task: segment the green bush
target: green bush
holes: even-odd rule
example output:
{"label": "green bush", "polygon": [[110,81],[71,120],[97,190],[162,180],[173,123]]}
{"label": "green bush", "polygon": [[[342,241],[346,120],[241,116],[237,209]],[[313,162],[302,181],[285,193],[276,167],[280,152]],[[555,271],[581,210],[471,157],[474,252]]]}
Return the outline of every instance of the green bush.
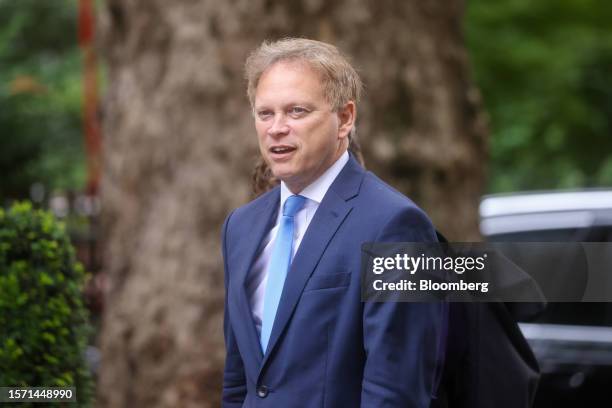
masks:
{"label": "green bush", "polygon": [[[90,329],[87,312],[83,304],[82,289],[86,275],[83,268],[75,259],[75,254],[63,225],[57,221],[49,212],[33,209],[30,203],[16,203],[7,211],[0,209],[0,386],[63,387],[70,386],[75,387],[79,406],[90,406],[92,397],[92,383],[84,355]],[[59,403],[44,406],[67,406]],[[24,402],[14,406],[25,407]]]}

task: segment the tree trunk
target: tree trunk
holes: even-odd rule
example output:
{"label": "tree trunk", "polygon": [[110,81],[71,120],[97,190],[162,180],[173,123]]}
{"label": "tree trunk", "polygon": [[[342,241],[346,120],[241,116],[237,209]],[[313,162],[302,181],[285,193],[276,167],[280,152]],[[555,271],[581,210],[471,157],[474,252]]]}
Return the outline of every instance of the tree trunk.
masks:
{"label": "tree trunk", "polygon": [[416,200],[451,239],[477,239],[477,200],[483,186],[486,139],[477,93],[470,81],[468,63],[461,33],[462,2],[412,0],[367,2],[363,0],[281,2],[277,0],[220,1],[107,0],[101,9],[102,46],[108,67],[108,86],[104,103],[104,172],[102,184],[103,221],[105,237],[105,267],[109,280],[101,342],[103,357],[97,402],[103,407],[218,407],[224,351],[222,338],[223,278],[219,241],[221,222],[231,209],[249,200],[250,174],[257,157],[256,138],[242,77],[242,66],[247,54],[265,38],[304,36],[334,43],[351,56],[366,82],[365,98],[359,108],[358,131],[369,168]]}
{"label": "tree trunk", "polygon": [[488,131],[485,116],[481,108],[480,93],[471,80],[470,68],[461,27],[463,8],[463,1],[416,0],[412,1],[380,1],[377,10],[370,9],[370,19],[377,22],[352,31],[354,38],[348,48],[362,70],[366,85],[365,102],[360,110],[359,134],[368,167],[415,201],[428,212],[437,228],[451,240],[468,241],[479,240],[478,221],[478,203],[484,187],[486,163],[488,156]]}

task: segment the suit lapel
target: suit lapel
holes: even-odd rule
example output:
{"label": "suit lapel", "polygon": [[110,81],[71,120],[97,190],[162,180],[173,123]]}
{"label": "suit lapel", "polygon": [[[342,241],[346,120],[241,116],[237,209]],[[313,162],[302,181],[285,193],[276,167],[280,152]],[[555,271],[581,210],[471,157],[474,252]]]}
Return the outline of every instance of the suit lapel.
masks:
{"label": "suit lapel", "polygon": [[[257,255],[261,243],[272,227],[277,213],[280,197],[279,190],[281,189],[277,188],[270,192],[268,197],[262,201],[261,206],[254,211],[254,215],[250,226],[245,226],[245,234],[239,242],[241,246],[237,252],[238,254],[242,254],[242,262],[237,269],[234,291],[238,299],[237,305],[239,309],[237,316],[243,316],[243,318],[233,320],[231,324],[243,326],[241,332],[246,334],[246,344],[243,339],[242,345],[247,347],[250,352],[243,354],[243,358],[249,355],[250,363],[245,365],[249,366],[259,370],[263,356],[256,328],[252,316],[253,316],[248,297],[246,286],[246,280]],[[246,232],[246,227],[250,230]]]}
{"label": "suit lapel", "polygon": [[351,157],[326,194],[308,228],[292,263],[285,282],[266,353],[261,366],[263,369],[279,338],[287,325],[307,282],[332,238],[353,207],[346,201],[357,195],[363,176],[364,170],[357,164],[355,160]]}

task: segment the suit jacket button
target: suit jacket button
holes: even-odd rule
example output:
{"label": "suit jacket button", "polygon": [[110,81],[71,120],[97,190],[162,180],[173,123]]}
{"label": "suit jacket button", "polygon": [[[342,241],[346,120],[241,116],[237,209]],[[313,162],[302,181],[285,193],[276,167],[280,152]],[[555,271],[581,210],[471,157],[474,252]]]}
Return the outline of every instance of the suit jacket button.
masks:
{"label": "suit jacket button", "polygon": [[264,398],[268,395],[269,391],[268,387],[264,386],[266,385],[262,385],[256,388],[258,389],[256,390],[258,397],[263,398]]}

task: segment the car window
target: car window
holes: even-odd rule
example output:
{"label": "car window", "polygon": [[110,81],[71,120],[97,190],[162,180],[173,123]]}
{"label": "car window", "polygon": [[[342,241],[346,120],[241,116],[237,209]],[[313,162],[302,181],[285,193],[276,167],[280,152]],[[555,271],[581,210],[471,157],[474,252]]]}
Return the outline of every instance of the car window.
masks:
{"label": "car window", "polygon": [[[612,326],[612,303],[595,303],[559,302],[555,303],[549,303],[546,309],[541,315],[531,322],[555,324],[598,326]],[[487,241],[494,242],[612,242],[612,226],[606,225],[588,228],[568,229],[534,230],[487,236]]]}

